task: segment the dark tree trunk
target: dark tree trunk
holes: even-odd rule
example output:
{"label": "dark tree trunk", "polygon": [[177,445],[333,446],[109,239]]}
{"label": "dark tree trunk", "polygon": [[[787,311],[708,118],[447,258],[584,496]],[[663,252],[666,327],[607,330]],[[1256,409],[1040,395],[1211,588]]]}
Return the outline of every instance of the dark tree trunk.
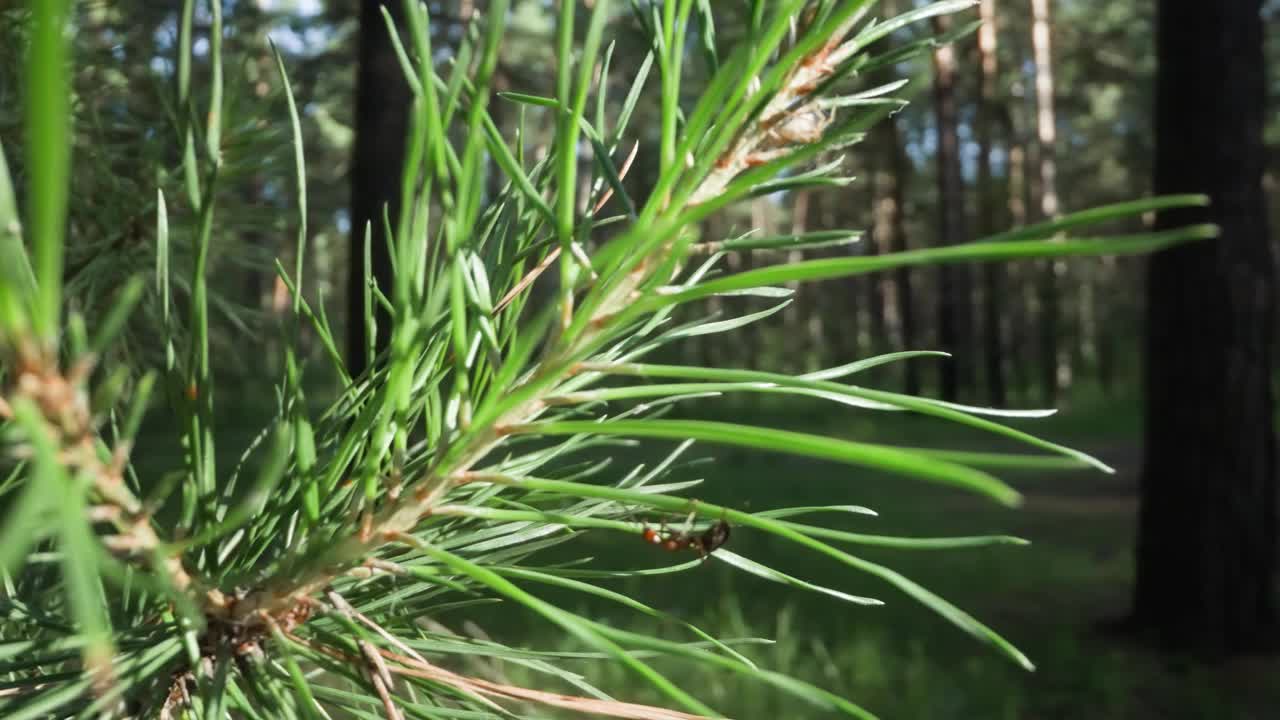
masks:
{"label": "dark tree trunk", "polygon": [[[967,240],[957,125],[957,106],[955,97],[956,67],[954,47],[947,45],[933,52],[934,84],[934,101],[938,146],[937,152],[940,228],[939,243],[943,245],[961,244]],[[970,269],[965,265],[955,266],[942,265],[938,269],[939,284],[938,307],[939,342],[942,349],[951,353],[952,357],[940,364],[941,393],[944,399],[955,401],[959,396],[960,388],[972,386],[973,346]],[[950,24],[947,18],[934,18],[935,33],[945,33]]]}
{"label": "dark tree trunk", "polygon": [[[905,225],[905,189],[910,173],[910,165],[895,118],[891,116],[882,123],[888,138],[886,145],[889,156],[888,170],[889,186],[885,189],[887,218],[885,224],[889,232],[887,244],[892,252],[904,252],[909,249]],[[917,350],[917,331],[911,270],[904,266],[894,271],[894,294],[901,337],[901,350]],[[902,363],[903,370],[904,392],[911,395],[918,395],[921,390],[921,381],[917,363],[909,361]]]}
{"label": "dark tree trunk", "polygon": [[[981,7],[982,26],[979,31],[978,45],[981,70],[981,79],[976,128],[978,151],[977,179],[979,199],[978,230],[981,237],[996,233],[996,197],[993,185],[991,163],[993,126],[996,109],[997,56],[996,11],[996,0],[982,0]],[[982,267],[983,293],[983,351],[988,401],[994,406],[1002,406],[1007,402],[1003,362],[1004,350],[1001,315],[1005,305],[1003,287],[1004,267],[996,263],[987,263]]]}
{"label": "dark tree trunk", "polygon": [[[892,233],[886,221],[888,214],[880,210],[885,203],[882,188],[886,173],[882,165],[886,158],[872,154],[867,161],[866,174],[870,181],[866,186],[871,222],[870,231],[861,243],[850,246],[845,252],[861,253],[870,256],[882,254],[890,251],[887,241]],[[886,316],[888,310],[887,297],[891,291],[888,273],[875,273],[862,278],[868,322],[868,354],[879,354],[890,346],[888,323]]]}
{"label": "dark tree trunk", "polygon": [[1148,269],[1146,435],[1137,554],[1137,577],[1133,621],[1157,640],[1214,655],[1251,649],[1276,639],[1277,472],[1271,383],[1275,298],[1275,265],[1269,247],[1262,187],[1264,88],[1260,0],[1161,0],[1157,19],[1156,193],[1204,192],[1213,200],[1211,208],[1162,213],[1156,222],[1163,228],[1213,221],[1222,227],[1221,238],[1164,251],[1150,260]]}
{"label": "dark tree trunk", "polygon": [[[263,308],[267,285],[268,270],[255,268],[244,268],[243,273],[245,300],[247,305],[257,311]],[[247,207],[257,207],[261,202],[264,184],[262,175],[255,173],[244,180],[240,187],[241,199]],[[266,243],[266,238],[257,225],[251,225],[243,233],[243,243],[258,248]],[[283,248],[272,247],[267,251],[278,256]]]}
{"label": "dark tree trunk", "polygon": [[[1006,267],[1005,277],[1008,281],[1006,294],[1011,298],[1006,307],[1009,326],[1008,345],[1014,358],[1009,364],[1009,380],[1017,393],[1026,395],[1032,387],[1026,355],[1031,333],[1032,306],[1028,301],[1028,276],[1035,268],[1027,262],[1015,262]],[[1020,227],[1026,224],[1029,193],[1026,141],[1018,119],[1018,107],[1009,103],[1000,118],[1007,145],[1007,209],[1010,225]]]}
{"label": "dark tree trunk", "polygon": [[1101,263],[1101,271],[1098,281],[1100,296],[1096,304],[1107,310],[1097,320],[1097,371],[1099,386],[1103,393],[1109,396],[1116,391],[1117,353],[1123,342],[1122,328],[1133,328],[1136,324],[1128,309],[1128,304],[1118,291],[1122,288],[1123,282],[1118,275],[1115,258],[1104,258]]}
{"label": "dark tree trunk", "polygon": [[1047,407],[1057,406],[1060,379],[1059,346],[1059,338],[1061,314],[1059,302],[1061,290],[1057,275],[1061,262],[1053,260],[1047,260],[1040,263],[1037,293],[1037,303],[1040,310],[1038,321],[1039,340],[1040,382],[1042,403]]}
{"label": "dark tree trunk", "polygon": [[[384,206],[393,228],[399,213],[400,186],[411,94],[398,61],[380,9],[384,4],[398,26],[403,26],[403,3],[398,0],[363,0],[360,5],[359,54],[357,76],[354,155],[351,173],[351,222],[348,297],[347,360],[349,371],[356,377],[367,367],[367,330],[364,303],[364,243],[366,223],[371,225],[371,274],[384,294],[391,295],[391,264],[383,220]],[[390,318],[375,302],[376,348],[385,348],[389,338]]]}

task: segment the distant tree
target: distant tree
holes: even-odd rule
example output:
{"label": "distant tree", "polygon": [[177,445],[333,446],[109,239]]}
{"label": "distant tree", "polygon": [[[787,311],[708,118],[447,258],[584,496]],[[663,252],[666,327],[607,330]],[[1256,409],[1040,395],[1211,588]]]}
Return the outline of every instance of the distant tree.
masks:
{"label": "distant tree", "polygon": [[[892,116],[882,122],[885,138],[884,150],[888,155],[887,186],[884,190],[884,202],[881,209],[885,216],[883,224],[887,235],[883,239],[890,252],[905,252],[908,248],[907,232],[905,226],[905,188],[910,170],[910,163],[903,146],[896,118]],[[917,324],[913,293],[912,274],[910,268],[904,266],[893,271],[893,282],[901,349],[917,348]],[[918,364],[909,362],[902,365],[903,372],[904,392],[913,395],[919,394],[922,389]]]}
{"label": "distant tree", "polygon": [[[1049,0],[1031,0],[1032,16],[1032,44],[1035,73],[1035,81],[1039,210],[1042,218],[1051,218],[1059,215],[1060,207],[1057,185],[1056,132],[1050,10]],[[1058,278],[1065,270],[1065,263],[1059,260],[1050,259],[1043,262],[1039,296],[1040,314],[1039,320],[1040,340],[1041,383],[1045,403],[1050,406],[1056,404],[1059,385],[1060,286]]]}
{"label": "distant tree", "polygon": [[[964,205],[964,187],[960,164],[958,132],[958,113],[955,89],[957,78],[955,48],[948,43],[933,52],[934,86],[934,109],[937,132],[937,163],[940,224],[939,243],[945,245],[959,244],[968,241]],[[971,387],[974,379],[972,364],[974,358],[971,301],[971,285],[967,266],[939,266],[938,321],[939,346],[952,354],[952,358],[940,364],[942,396],[948,400],[956,400],[962,387]],[[940,35],[950,28],[949,18],[934,18],[934,31]]]}
{"label": "distant tree", "polygon": [[[384,207],[393,224],[399,213],[401,178],[411,94],[395,52],[382,11],[384,7],[398,27],[402,27],[403,3],[398,0],[362,0],[360,4],[359,35],[353,162],[350,178],[351,196],[350,262],[348,266],[347,367],[354,376],[365,370],[369,330],[364,302],[365,250],[365,228],[371,229],[370,263],[372,276],[383,289],[391,288],[391,264],[383,228]],[[375,348],[385,347],[391,322],[381,305],[375,302],[373,315],[376,325]]]}
{"label": "distant tree", "polygon": [[1166,251],[1150,259],[1147,297],[1146,426],[1133,622],[1164,642],[1213,654],[1247,650],[1274,641],[1277,619],[1277,470],[1272,383],[1276,293],[1275,262],[1269,243],[1262,181],[1265,84],[1260,0],[1224,0],[1218,3],[1162,0],[1157,14],[1156,193],[1203,192],[1211,197],[1211,207],[1160,213],[1157,224],[1162,229],[1190,222],[1216,222],[1222,229],[1221,239]]}
{"label": "distant tree", "polygon": [[[998,110],[996,92],[998,82],[996,0],[981,0],[980,12],[983,23],[978,33],[978,50],[980,62],[980,90],[978,99],[976,133],[978,146],[977,175],[978,212],[977,221],[979,235],[986,236],[997,231],[997,197],[992,176],[993,127]],[[1005,403],[1006,393],[1003,362],[1004,352],[1001,317],[1005,308],[1003,281],[1004,270],[999,264],[988,264],[982,268],[983,358],[988,401],[997,407]]]}
{"label": "distant tree", "polygon": [[[1029,188],[1028,176],[1031,171],[1027,147],[1029,143],[1024,100],[1015,97],[1005,104],[999,116],[1000,129],[1007,143],[1007,174],[1005,206],[1010,224],[1017,228],[1028,222]],[[1015,262],[1006,265],[1009,302],[1005,308],[1004,316],[1008,324],[1008,347],[1026,347],[1032,342],[1033,324],[1033,304],[1027,301],[1034,291],[1030,287],[1035,268],[1031,262]],[[1024,357],[1010,357],[1008,364],[1008,382],[1021,393],[1030,391],[1034,388],[1032,361]]]}

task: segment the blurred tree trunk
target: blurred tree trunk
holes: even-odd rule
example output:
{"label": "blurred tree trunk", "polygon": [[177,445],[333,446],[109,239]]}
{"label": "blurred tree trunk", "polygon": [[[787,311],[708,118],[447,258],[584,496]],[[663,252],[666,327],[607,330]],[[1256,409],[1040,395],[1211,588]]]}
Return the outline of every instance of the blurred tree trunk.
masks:
{"label": "blurred tree trunk", "polygon": [[[1056,181],[1056,135],[1051,43],[1051,28],[1049,0],[1031,0],[1033,24],[1032,35],[1036,96],[1036,121],[1038,144],[1039,209],[1042,219],[1054,218],[1060,213]],[[1045,403],[1050,407],[1056,404],[1060,378],[1059,338],[1060,330],[1060,288],[1059,277],[1065,270],[1065,263],[1060,260],[1049,260],[1042,264],[1039,297],[1040,316],[1039,320],[1040,342],[1041,380]]]}
{"label": "blurred tree trunk", "polygon": [[[978,232],[980,236],[989,236],[997,231],[996,193],[993,185],[991,163],[993,117],[996,111],[997,51],[996,0],[981,0],[980,13],[983,24],[979,31],[978,46],[981,72],[976,131],[978,145],[977,174],[979,208],[978,213]],[[983,350],[988,401],[996,407],[1006,403],[1006,391],[1003,366],[1004,346],[1002,334],[1003,286],[1004,267],[996,263],[985,263],[983,267]]]}
{"label": "blurred tree trunk", "polygon": [[1075,382],[1084,378],[1100,378],[1099,361],[1099,336],[1097,312],[1097,298],[1102,289],[1104,270],[1103,264],[1098,258],[1088,258],[1085,262],[1073,264],[1069,286],[1074,289],[1074,316],[1071,326],[1074,332],[1071,351],[1071,374]]}
{"label": "blurred tree trunk", "polygon": [[[1102,258],[1099,267],[1098,285],[1100,297],[1095,301],[1095,316],[1097,341],[1096,360],[1097,375],[1100,388],[1105,395],[1113,395],[1117,388],[1116,377],[1118,348],[1123,346],[1122,333],[1133,326],[1129,313],[1122,310],[1126,304],[1120,293],[1123,287],[1118,275],[1116,258]],[[1100,314],[1096,313],[1096,305],[1100,305],[1107,310]]]}
{"label": "blurred tree trunk", "polygon": [[[1028,276],[1034,274],[1034,266],[1026,262],[1013,262],[1007,268],[1007,277],[1011,298],[1007,306],[1009,325],[1008,345],[1011,349],[1012,362],[1008,364],[1010,381],[1017,393],[1026,393],[1033,389],[1025,349],[1030,340],[1033,312],[1032,293],[1028,293]],[[1007,158],[1007,206],[1009,221],[1015,228],[1027,224],[1028,193],[1026,140],[1018,109],[1014,104],[1018,99],[1006,106],[1001,118],[1008,149]]]}
{"label": "blurred tree trunk", "polygon": [[[397,0],[364,0],[360,5],[360,20],[355,119],[354,155],[350,180],[351,227],[348,271],[347,354],[348,370],[357,377],[367,366],[366,352],[368,327],[366,323],[363,286],[365,269],[364,246],[366,223],[371,227],[371,275],[385,294],[391,295],[391,262],[383,224],[383,207],[393,226],[399,213],[400,182],[406,138],[410,93],[381,13],[384,5],[398,27],[403,27],[403,4]],[[390,317],[375,301],[376,349],[385,348],[389,339]]]}
{"label": "blurred tree trunk", "polygon": [[1212,221],[1222,228],[1222,238],[1165,251],[1149,259],[1146,366],[1146,430],[1133,621],[1161,641],[1213,655],[1252,649],[1274,641],[1277,619],[1277,472],[1272,390],[1276,292],[1274,256],[1269,246],[1265,200],[1261,183],[1265,91],[1260,0],[1224,0],[1215,4],[1186,0],[1161,0],[1157,20],[1156,148],[1155,193],[1203,192],[1211,196],[1211,207],[1159,214],[1159,229]]}
{"label": "blurred tree trunk", "polygon": [[[268,272],[266,268],[254,267],[247,267],[242,270],[244,283],[245,303],[255,311],[261,311],[264,306],[264,299],[268,282]],[[264,186],[263,177],[261,173],[253,173],[241,182],[239,190],[241,198],[247,208],[261,206]],[[253,225],[243,232],[242,236],[244,244],[255,247],[263,246],[267,240],[258,225]],[[277,255],[283,255],[284,248],[273,248],[268,251]],[[290,267],[286,262],[285,267]],[[272,278],[276,275],[271,273]]]}
{"label": "blurred tree trunk", "polygon": [[[905,187],[909,179],[910,166],[895,117],[889,116],[881,124],[887,137],[885,145],[888,154],[887,186],[884,190],[883,209],[888,236],[883,239],[891,252],[904,252],[909,248],[905,226]],[[901,341],[899,348],[905,350],[918,349],[916,319],[913,298],[911,268],[903,266],[894,271],[893,278],[895,309]],[[901,364],[903,369],[904,393],[918,395],[922,389],[917,363],[908,361]]]}
{"label": "blurred tree trunk", "polygon": [[[868,256],[883,254],[891,250],[887,242],[891,233],[888,214],[880,210],[886,201],[883,186],[887,184],[886,170],[883,166],[886,157],[871,153],[868,158],[865,175],[871,179],[866,188],[869,202],[871,223],[869,235],[860,242],[841,249],[846,254],[861,253]],[[892,291],[889,273],[877,273],[866,276],[864,286],[869,323],[869,354],[883,353],[892,346],[890,339],[890,295]]]}
{"label": "blurred tree trunk", "polygon": [[[937,154],[940,227],[939,243],[943,245],[961,244],[967,240],[962,179],[959,154],[957,106],[955,95],[956,73],[955,48],[946,44],[933,52],[934,88],[934,107],[937,130]],[[938,268],[939,285],[938,308],[939,343],[942,349],[951,353],[952,357],[939,364],[942,398],[956,401],[962,387],[971,387],[974,379],[972,369],[974,360],[972,322],[970,269],[967,265],[951,266],[943,265]],[[950,18],[936,17],[934,21],[934,32],[941,35],[950,28]]]}

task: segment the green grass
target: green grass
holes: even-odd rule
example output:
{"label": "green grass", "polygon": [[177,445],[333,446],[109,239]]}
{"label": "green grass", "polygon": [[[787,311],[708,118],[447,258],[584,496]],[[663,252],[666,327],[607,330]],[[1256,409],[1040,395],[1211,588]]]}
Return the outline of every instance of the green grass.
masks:
{"label": "green grass", "polygon": [[[1119,468],[1114,477],[1091,471],[1004,475],[1028,497],[1025,507],[1013,511],[973,496],[912,481],[872,475],[821,462],[718,448],[701,451],[716,460],[675,474],[673,479],[706,478],[691,495],[747,511],[787,505],[862,504],[879,511],[880,517],[854,516],[833,525],[858,532],[927,536],[1008,533],[1031,539],[1032,545],[941,551],[862,550],[859,555],[886,563],[987,621],[1031,656],[1039,671],[1030,675],[886,585],[772,538],[738,529],[728,548],[803,579],[886,601],[883,607],[859,607],[737,573],[718,561],[682,574],[634,577],[612,587],[722,638],[773,638],[774,645],[747,644],[738,649],[762,666],[805,679],[853,700],[886,718],[1073,718],[1202,719],[1267,717],[1261,711],[1280,702],[1280,691],[1268,690],[1278,665],[1235,664],[1214,670],[1127,646],[1099,631],[1099,623],[1125,612],[1132,575],[1137,454],[1136,410],[1093,400],[1069,415],[1037,422],[1048,439],[1071,439]],[[774,692],[710,670],[671,666],[672,676],[726,715],[741,720],[826,717]],[[1008,447],[982,437],[899,415],[870,426],[813,413],[776,423],[854,438],[988,450]],[[598,531],[558,549],[567,557],[593,556],[595,567],[638,568],[669,564],[674,558],[634,538]],[[558,633],[534,619],[499,606],[469,618],[499,640],[541,648],[574,649]],[[613,663],[584,662],[570,667],[623,699],[661,702],[654,693]],[[653,631],[654,619],[537,587],[542,596],[624,627]],[[506,667],[509,681],[544,686],[545,680]],[[673,638],[690,638],[672,623],[661,631]],[[462,615],[439,619],[448,626],[463,622]]]}

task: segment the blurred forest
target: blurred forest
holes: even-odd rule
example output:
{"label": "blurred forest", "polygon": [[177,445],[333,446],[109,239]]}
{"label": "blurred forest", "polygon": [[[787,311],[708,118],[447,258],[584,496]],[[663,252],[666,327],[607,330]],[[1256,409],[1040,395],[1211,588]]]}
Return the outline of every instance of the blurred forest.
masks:
{"label": "blurred forest", "polygon": [[[1154,84],[1153,2],[1000,1],[981,4],[992,21],[935,58],[934,67],[893,67],[885,77],[916,77],[916,102],[880,125],[844,159],[848,184],[766,197],[711,219],[706,237],[845,229],[865,229],[862,240],[824,252],[867,254],[970,240],[1059,213],[1150,194],[1152,182]],[[1049,264],[1015,263],[983,269],[917,270],[804,288],[784,311],[742,332],[734,345],[688,342],[687,351],[790,370],[811,369],[889,349],[948,349],[957,357],[934,372],[911,365],[897,381],[911,391],[992,403],[1070,404],[1078,398],[1135,392],[1142,325],[1143,263],[1104,260]],[[224,51],[237,60],[226,68],[223,206],[229,208],[214,244],[222,347],[216,359],[229,372],[249,376],[263,369],[246,347],[283,301],[271,258],[289,264],[285,183],[291,161],[284,101],[266,40],[271,37],[286,55],[306,134],[315,284],[337,326],[343,325],[348,273],[362,261],[349,247],[354,213],[370,214],[360,195],[398,184],[396,149],[403,135],[394,124],[377,126],[362,140],[387,146],[368,167],[353,167],[361,33],[374,23],[372,43],[386,44],[375,101],[390,116],[406,92],[375,3],[331,0],[241,0],[226,3]],[[162,92],[172,80],[177,13],[162,3],[79,2],[75,79],[77,144],[69,286],[85,303],[106,298],[125,276],[151,268],[149,228],[157,179],[169,197],[182,198],[182,179],[170,143],[146,142],[170,132],[172,111]],[[545,95],[552,82],[553,19],[542,1],[515,2],[495,82],[498,89]],[[444,61],[466,29],[475,1],[432,3],[436,46]],[[648,49],[621,33],[612,51],[609,80],[624,93]],[[643,150],[652,138],[636,137],[639,148],[624,180],[641,192],[651,181],[656,160]],[[1265,159],[1272,228],[1280,218],[1280,160],[1272,150]],[[7,58],[0,73],[5,108],[18,108],[20,64]],[[527,151],[534,157],[552,132],[545,117],[530,117],[522,125]],[[0,13],[0,48],[21,49],[22,12]],[[526,111],[512,101],[492,106],[505,135],[514,135]],[[19,115],[0,114],[0,136],[8,147],[21,147]],[[735,3],[725,3],[717,36],[726,45],[734,42]],[[1272,113],[1265,131],[1270,147],[1280,141],[1280,116]],[[208,18],[197,9],[197,43],[208,44]],[[636,127],[656,134],[641,103]],[[196,65],[192,83],[199,88],[210,69]],[[1268,65],[1280,64],[1280,47],[1271,42]],[[706,73],[693,51],[686,71]],[[368,181],[352,192],[352,172]],[[1268,88],[1274,104],[1280,86],[1274,78]]]}
{"label": "blurred forest", "polygon": [[[935,506],[886,483],[868,485],[909,529],[1011,529],[1045,543],[1017,560],[983,551],[966,560],[910,559],[911,573],[1013,625],[1015,638],[1046,660],[1039,677],[1025,682],[997,664],[965,659],[982,649],[941,647],[926,638],[932,624],[904,610],[873,632],[856,619],[824,621],[825,605],[797,608],[708,572],[708,603],[678,602],[691,617],[715,613],[711,628],[788,636],[774,659],[898,717],[1276,717],[1275,665],[1230,666],[1225,674],[1099,642],[1075,629],[1127,610],[1133,562],[1147,308],[1145,260],[1099,259],[900,269],[877,276],[803,286],[786,307],[724,340],[691,338],[677,348],[686,360],[800,373],[895,350],[940,349],[954,355],[948,362],[895,364],[875,378],[880,387],[985,405],[1065,408],[1053,432],[1084,444],[1122,469],[1117,480],[1032,478],[1029,510],[1015,521],[955,503],[940,521],[922,509]],[[881,253],[965,242],[1071,211],[1151,195],[1156,174],[1156,0],[985,0],[976,8],[932,29],[961,37],[923,63],[878,70],[864,81],[868,90],[902,77],[914,78],[915,102],[877,126],[841,159],[847,181],[757,198],[711,217],[701,231],[709,240],[861,229],[861,240],[803,252],[804,256]],[[290,298],[273,265],[293,263],[290,132],[285,99],[267,39],[282,51],[301,113],[308,168],[310,242],[308,301],[360,348],[366,333],[348,279],[363,277],[363,229],[370,226],[375,276],[390,272],[379,228],[383,202],[395,218],[408,94],[377,2],[354,0],[226,0],[224,14],[225,94],[219,211],[211,259],[214,363],[243,415],[262,414],[281,354],[271,343]],[[77,2],[73,91],[75,139],[66,280],[68,295],[93,323],[127,277],[153,269],[156,187],[164,190],[170,216],[194,216],[176,148],[171,97],[178,15],[172,4],[138,0]],[[554,96],[554,17],[546,0],[519,0],[514,5],[494,82],[495,90]],[[1260,21],[1266,39],[1263,192],[1274,254],[1280,207],[1280,0],[1265,0]],[[6,149],[23,146],[20,106],[24,12],[0,8],[0,140]],[[616,160],[634,197],[644,197],[657,172],[655,109],[642,103]],[[519,103],[495,99],[489,108],[505,137],[520,135],[526,155],[536,160],[554,135],[554,119]],[[623,97],[649,50],[627,11],[616,19],[604,81]],[[718,411],[796,413],[795,422],[863,436],[905,435],[913,445],[928,431],[906,421],[872,427],[807,416],[791,404],[757,400]],[[439,62],[449,64],[484,0],[429,1]],[[717,467],[767,494],[772,477],[814,470],[806,465],[756,464],[731,453]],[[146,319],[135,319],[122,361],[139,361],[163,350]],[[715,0],[718,42],[729,45],[742,35],[743,3]],[[192,225],[174,224],[174,278],[189,277]],[[202,3],[195,14],[196,52],[208,49],[210,19]],[[786,710],[746,693],[740,700],[765,712],[741,717],[785,717]],[[684,67],[692,78],[710,74],[694,43]],[[732,254],[730,267],[748,268],[774,249]],[[881,633],[905,626],[920,643],[888,642]],[[17,187],[23,186],[22,156],[9,155]],[[193,87],[205,86],[210,67],[192,67]],[[709,678],[713,696],[741,692]]]}
{"label": "blurred forest", "polygon": [[[876,127],[844,160],[848,184],[763,197],[709,221],[704,236],[715,238],[846,228],[865,230],[862,240],[826,252],[864,254],[967,241],[1067,211],[1147,195],[1152,189],[1155,2],[987,1],[981,5],[988,25],[935,56],[933,67],[892,68],[885,78],[915,77],[916,102]],[[283,227],[289,155],[283,97],[271,66],[269,36],[283,51],[303,115],[315,246],[315,287],[340,325],[348,279],[363,260],[351,251],[353,214],[369,216],[371,191],[393,203],[404,120],[394,120],[407,95],[376,4],[332,0],[238,0],[226,5],[224,50],[237,61],[227,68],[225,162],[221,184],[229,210],[219,228],[215,262],[235,270],[218,273],[222,340],[242,349],[283,300],[270,259],[289,260]],[[1084,397],[1134,394],[1142,332],[1143,263],[1100,260],[1075,263],[1015,263],[983,269],[917,270],[806,288],[780,313],[741,332],[737,345],[686,342],[693,354],[728,354],[734,362],[800,371],[899,348],[942,348],[956,357],[933,372],[909,364],[897,381],[910,391],[999,405],[1015,402],[1062,406]],[[173,143],[146,142],[170,132],[172,112],[163,92],[172,81],[177,12],[164,4],[80,2],[76,49],[77,156],[94,167],[74,177],[70,285],[81,299],[100,299],[125,276],[149,269],[155,182],[182,197]],[[515,3],[495,82],[496,88],[546,96],[552,81],[553,18],[543,2]],[[368,133],[357,133],[357,82],[362,36],[370,27],[378,77]],[[430,3],[442,61],[466,30],[476,2]],[[508,136],[521,126],[531,156],[548,141],[549,125],[512,102],[498,101],[493,113]],[[612,50],[611,82],[624,92],[649,49],[622,32]],[[1280,114],[1267,118],[1266,184],[1272,228],[1278,221]],[[641,150],[628,166],[627,187],[648,188],[656,160]],[[717,40],[731,46],[744,19],[734,3],[724,3]],[[228,372],[250,375],[261,370],[255,356],[239,350],[217,356]],[[22,12],[0,14],[0,46],[21,47]],[[20,93],[19,64],[5,60],[0,91],[11,97]],[[0,139],[20,147],[20,116],[0,117]],[[207,45],[207,18],[197,8],[196,36]],[[635,127],[656,133],[641,103]],[[1267,65],[1280,68],[1280,47],[1271,42]],[[690,73],[707,72],[691,49]],[[196,65],[192,81],[198,87],[209,68]],[[353,154],[362,141],[382,150]],[[1280,81],[1268,85],[1273,107]],[[352,192],[352,174],[366,180]],[[1273,20],[1280,5],[1262,9]]]}

